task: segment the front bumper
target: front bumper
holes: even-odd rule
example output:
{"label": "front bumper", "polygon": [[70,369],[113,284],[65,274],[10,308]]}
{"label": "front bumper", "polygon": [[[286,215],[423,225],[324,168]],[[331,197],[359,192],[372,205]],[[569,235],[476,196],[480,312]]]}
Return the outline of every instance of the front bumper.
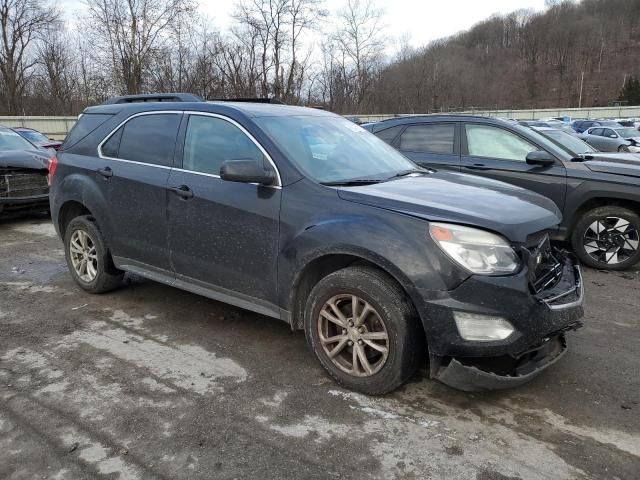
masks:
{"label": "front bumper", "polygon": [[[472,276],[452,291],[439,293],[425,299],[424,304],[419,308],[429,343],[430,365],[431,376],[455,388],[463,390],[471,390],[505,388],[526,383],[560,358],[566,350],[565,333],[580,327],[583,314],[584,286],[579,266],[572,256],[558,253],[559,259],[555,279],[539,290],[534,291],[529,272],[526,266],[516,275],[500,277]],[[458,332],[453,315],[454,310],[506,318],[516,329],[506,340],[482,342],[464,340]]]}
{"label": "front bumper", "polygon": [[6,213],[15,211],[32,210],[49,210],[49,194],[45,194],[35,195],[27,197],[0,197],[0,213],[4,212]]}

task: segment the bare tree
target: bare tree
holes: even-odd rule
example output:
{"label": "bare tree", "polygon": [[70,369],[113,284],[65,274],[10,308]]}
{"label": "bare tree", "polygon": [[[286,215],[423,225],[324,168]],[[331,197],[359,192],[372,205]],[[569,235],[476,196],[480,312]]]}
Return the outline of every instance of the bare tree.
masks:
{"label": "bare tree", "polygon": [[28,80],[28,76],[37,62],[37,58],[31,48],[36,40],[54,24],[58,21],[59,15],[57,10],[47,6],[42,0],[0,0],[0,23],[2,27],[2,43],[0,47],[0,66],[2,94],[9,115],[15,115],[21,113],[21,98],[24,93]]}
{"label": "bare tree", "polygon": [[142,92],[145,71],[149,66],[154,52],[165,38],[163,36],[182,18],[184,13],[191,11],[194,7],[191,0],[86,0],[89,17],[93,25],[95,34],[94,40],[97,48],[107,53],[107,63],[111,69],[123,92],[133,94]]}

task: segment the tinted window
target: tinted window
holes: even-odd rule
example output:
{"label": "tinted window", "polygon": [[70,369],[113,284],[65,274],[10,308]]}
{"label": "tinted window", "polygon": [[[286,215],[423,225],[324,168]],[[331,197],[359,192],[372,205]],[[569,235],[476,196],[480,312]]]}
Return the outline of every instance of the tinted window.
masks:
{"label": "tinted window", "polygon": [[222,163],[228,160],[248,159],[262,161],[264,157],[261,151],[251,139],[237,127],[231,123],[222,119],[213,117],[193,115],[189,119],[184,146],[183,169],[212,174],[219,175]]}
{"label": "tinted window", "polygon": [[400,145],[401,150],[417,152],[440,153],[454,153],[455,124],[434,124],[432,125],[416,125],[410,126],[405,130],[401,136]]}
{"label": "tinted window", "polygon": [[604,136],[609,137],[618,137],[612,129],[604,129],[603,134]]}
{"label": "tinted window", "polygon": [[78,142],[112,117],[112,114],[83,114],[78,120],[66,138],[63,147],[66,148]]}
{"label": "tinted window", "polygon": [[603,129],[601,128],[595,128],[586,133],[591,135],[602,136],[603,132]]}
{"label": "tinted window", "polygon": [[152,164],[167,166],[172,166],[176,138],[181,115],[175,114],[154,114],[138,116],[125,123],[121,138],[118,153],[118,158]]}
{"label": "tinted window", "polygon": [[124,127],[121,127],[102,145],[101,150],[103,156],[114,158],[118,158],[118,151],[122,134]]}
{"label": "tinted window", "polygon": [[389,144],[391,144],[401,130],[405,126],[400,125],[394,127],[388,128],[378,132],[375,135],[382,140]]}
{"label": "tinted window", "polygon": [[528,153],[539,149],[513,133],[502,129],[489,126],[469,124],[465,126],[467,138],[468,155],[475,156],[511,160],[526,161],[526,157]]}

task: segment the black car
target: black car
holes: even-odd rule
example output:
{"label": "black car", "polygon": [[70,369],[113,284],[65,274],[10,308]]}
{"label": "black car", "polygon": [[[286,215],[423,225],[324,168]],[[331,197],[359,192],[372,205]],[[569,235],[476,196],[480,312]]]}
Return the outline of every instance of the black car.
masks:
{"label": "black car", "polygon": [[563,219],[553,238],[559,240],[569,240],[575,252],[586,265],[601,269],[622,270],[630,267],[640,261],[640,157],[631,155],[622,157],[616,154],[573,152],[530,128],[493,118],[458,115],[435,115],[418,117],[407,117],[380,122],[365,127],[377,136],[401,151],[404,155],[424,167],[470,173],[483,177],[504,181],[534,191],[551,199],[563,213]]}
{"label": "black car", "polygon": [[331,113],[299,107],[243,102],[203,102],[187,94],[122,97],[86,110],[63,144],[52,180],[51,206],[54,225],[63,240],[70,274],[80,287],[95,294],[117,288],[125,271],[283,320],[296,330],[303,330],[320,363],[341,385],[373,395],[392,390],[409,378],[428,353],[431,376],[461,389],[501,388],[526,382],[559,358],[566,350],[565,333],[581,325],[583,293],[580,271],[571,256],[550,246],[548,235],[559,223],[559,212],[551,201],[532,192],[500,182],[452,172],[424,170],[357,125]]}
{"label": "black car", "polygon": [[25,139],[9,128],[0,127],[0,214],[5,215],[11,213],[49,210],[49,190],[47,182],[48,166],[55,153],[51,150],[40,148]]}
{"label": "black car", "polygon": [[18,127],[13,129],[17,133],[34,144],[40,147],[45,148],[49,148],[53,149],[57,151],[63,142],[53,139],[49,138],[42,133],[34,129],[23,127]]}

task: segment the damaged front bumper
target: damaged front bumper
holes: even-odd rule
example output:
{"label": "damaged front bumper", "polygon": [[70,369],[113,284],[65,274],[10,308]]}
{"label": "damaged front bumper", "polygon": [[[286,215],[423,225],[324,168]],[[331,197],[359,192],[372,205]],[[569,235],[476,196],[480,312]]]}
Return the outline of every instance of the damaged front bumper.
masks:
{"label": "damaged front bumper", "polygon": [[[429,301],[424,312],[429,315],[429,322],[423,322],[429,338],[430,370],[431,376],[456,389],[467,391],[489,390],[509,388],[521,385],[531,380],[562,357],[567,349],[565,333],[583,326],[580,320],[583,315],[584,285],[580,269],[572,255],[556,252],[557,262],[543,287],[536,289],[526,268],[517,275],[509,277],[472,277],[442,298]],[[488,342],[466,341],[459,335],[453,319],[453,311],[465,311],[506,318],[516,329],[506,340]]]}

